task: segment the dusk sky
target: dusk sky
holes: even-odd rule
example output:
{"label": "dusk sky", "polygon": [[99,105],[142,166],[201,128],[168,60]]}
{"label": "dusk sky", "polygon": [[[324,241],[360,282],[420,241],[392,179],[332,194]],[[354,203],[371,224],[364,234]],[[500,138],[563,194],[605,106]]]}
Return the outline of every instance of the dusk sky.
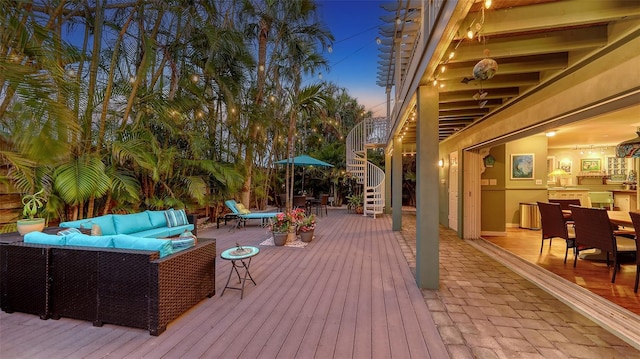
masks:
{"label": "dusk sky", "polygon": [[323,71],[323,80],[334,83],[341,87],[346,88],[351,96],[358,99],[359,104],[365,105],[366,109],[374,112],[374,116],[386,116],[386,97],[384,88],[377,85],[378,46],[375,40],[379,36],[379,28],[383,23],[380,16],[390,14],[379,6],[388,1],[374,0],[318,0],[318,5],[322,22],[328,27],[335,37],[332,53],[324,53],[330,64],[330,69],[328,73]]}

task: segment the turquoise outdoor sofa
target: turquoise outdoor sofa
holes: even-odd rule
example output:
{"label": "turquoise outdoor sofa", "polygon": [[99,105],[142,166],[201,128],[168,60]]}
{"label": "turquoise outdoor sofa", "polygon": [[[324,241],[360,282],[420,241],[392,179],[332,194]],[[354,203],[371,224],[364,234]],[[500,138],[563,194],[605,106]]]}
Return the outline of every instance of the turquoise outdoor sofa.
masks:
{"label": "turquoise outdoor sofa", "polygon": [[106,235],[127,234],[135,237],[154,238],[164,238],[177,236],[186,231],[190,231],[197,236],[197,228],[194,226],[196,215],[187,215],[184,210],[175,210],[171,209],[164,211],[147,211],[131,214],[112,214],[86,219],[62,222],[58,225],[64,228],[91,229],[93,225],[97,225],[100,229],[101,235]]}
{"label": "turquoise outdoor sofa", "polygon": [[225,204],[232,212],[238,220],[233,228],[239,228],[240,224],[246,223],[246,220],[253,219],[261,219],[263,227],[268,221],[268,220],[283,212],[260,212],[254,213],[247,210],[242,205],[242,208],[238,208],[239,204],[234,200],[226,200]]}

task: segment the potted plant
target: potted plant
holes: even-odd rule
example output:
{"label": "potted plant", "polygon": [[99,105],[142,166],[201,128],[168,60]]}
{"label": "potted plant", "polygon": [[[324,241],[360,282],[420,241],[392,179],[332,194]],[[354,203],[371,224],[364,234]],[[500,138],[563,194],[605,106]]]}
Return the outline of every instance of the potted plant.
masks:
{"label": "potted plant", "polygon": [[28,194],[22,197],[23,210],[23,214],[26,218],[17,221],[17,229],[20,234],[24,236],[27,233],[35,231],[42,231],[45,226],[45,218],[35,218],[39,211],[44,205],[46,201],[44,194],[44,189],[41,190],[33,194]]}
{"label": "potted plant", "polygon": [[300,237],[303,242],[310,242],[313,238],[316,223],[315,219],[315,215],[311,214],[303,218],[300,222],[298,227],[300,231]]}
{"label": "potted plant", "polygon": [[273,217],[271,222],[270,227],[274,240],[274,244],[277,246],[281,246],[286,243],[288,234],[291,227],[291,222],[289,218],[286,213],[280,213]]}
{"label": "potted plant", "polygon": [[291,241],[295,240],[295,236],[301,220],[305,217],[305,213],[303,209],[298,208],[282,213],[280,213],[273,218],[270,227],[274,238],[274,242],[276,246],[284,245],[291,236]]}
{"label": "potted plant", "polygon": [[353,209],[356,214],[362,214],[364,213],[363,204],[363,196],[362,194],[358,194],[356,195],[352,195],[347,197],[348,203],[348,208]]}

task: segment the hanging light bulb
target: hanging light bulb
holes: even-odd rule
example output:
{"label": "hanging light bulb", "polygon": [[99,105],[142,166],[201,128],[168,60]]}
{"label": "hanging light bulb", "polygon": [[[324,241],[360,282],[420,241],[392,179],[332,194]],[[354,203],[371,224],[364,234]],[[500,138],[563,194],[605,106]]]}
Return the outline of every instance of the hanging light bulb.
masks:
{"label": "hanging light bulb", "polygon": [[397,17],[396,19],[396,23],[397,25],[401,25],[402,23],[402,19],[401,21],[400,17]]}
{"label": "hanging light bulb", "polygon": [[264,71],[265,67],[264,69],[264,65],[259,65],[258,69],[260,72]]}
{"label": "hanging light bulb", "polygon": [[489,9],[490,8],[492,4],[492,0],[485,0],[484,5],[485,9]]}
{"label": "hanging light bulb", "polygon": [[446,67],[445,65],[441,65],[440,70],[441,73],[444,73],[446,71]]}
{"label": "hanging light bulb", "polygon": [[468,28],[467,36],[469,39],[473,39],[474,35],[473,30],[472,32],[471,28]]}
{"label": "hanging light bulb", "polygon": [[328,45],[327,50],[330,54],[331,53],[333,52],[333,48],[332,45]]}
{"label": "hanging light bulb", "polygon": [[378,45],[380,45],[382,41],[381,40],[379,37],[376,37],[376,40],[375,40]]}
{"label": "hanging light bulb", "polygon": [[455,52],[452,51],[452,53],[451,51],[448,57],[450,59],[451,59],[455,56]]}
{"label": "hanging light bulb", "polygon": [[191,81],[194,83],[197,83],[199,80],[199,75],[195,74],[194,73],[191,77]]}
{"label": "hanging light bulb", "polygon": [[323,78],[323,77],[322,73],[320,73],[319,72],[318,77],[321,81]]}
{"label": "hanging light bulb", "polygon": [[135,76],[131,75],[129,78],[129,82],[130,84],[134,84],[136,80]]}

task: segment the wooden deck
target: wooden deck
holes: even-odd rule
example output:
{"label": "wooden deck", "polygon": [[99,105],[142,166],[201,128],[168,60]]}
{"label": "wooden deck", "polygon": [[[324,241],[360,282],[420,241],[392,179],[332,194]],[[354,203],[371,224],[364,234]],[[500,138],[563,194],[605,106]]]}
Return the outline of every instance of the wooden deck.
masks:
{"label": "wooden deck", "polygon": [[[20,313],[0,313],[0,356],[4,358],[180,358],[409,358],[443,358],[449,356],[395,237],[400,234],[391,231],[390,215],[375,220],[337,210],[329,210],[329,216],[319,218],[314,241],[305,248],[259,246],[261,251],[251,262],[251,272],[258,286],[248,282],[242,301],[239,291],[229,290],[220,296],[232,264],[218,258],[216,264],[216,296],[202,302],[170,324],[166,332],[158,337],[150,336],[147,331],[111,325],[93,327],[91,323],[71,319],[41,320],[36,316]],[[238,243],[245,245],[257,245],[269,236],[265,230],[250,222],[249,228],[228,232],[229,226],[202,231],[199,236],[217,238],[218,253]]]}

